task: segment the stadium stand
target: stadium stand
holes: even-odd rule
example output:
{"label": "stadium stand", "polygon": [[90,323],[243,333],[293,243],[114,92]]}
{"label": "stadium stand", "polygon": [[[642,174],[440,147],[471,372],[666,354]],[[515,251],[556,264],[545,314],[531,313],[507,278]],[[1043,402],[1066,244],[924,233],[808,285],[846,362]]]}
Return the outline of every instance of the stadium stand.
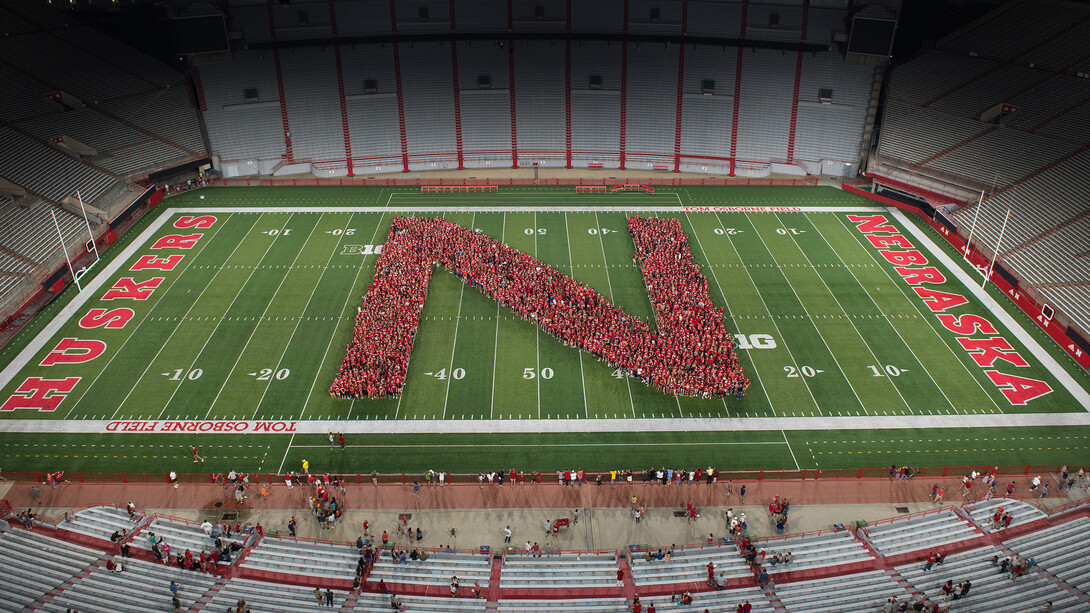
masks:
{"label": "stadium stand", "polygon": [[210,552],[214,546],[214,540],[204,533],[199,524],[157,515],[134,539],[131,544],[137,548],[151,551],[151,544],[147,538],[148,532],[153,532],[158,536],[163,538],[170,547],[171,556],[183,552],[190,550],[195,558],[202,552]]}
{"label": "stadium stand", "polygon": [[124,563],[124,572],[113,572],[106,569],[105,562],[101,560],[93,564],[90,571],[58,593],[38,610],[62,613],[72,608],[89,613],[143,613],[153,607],[157,610],[167,610],[171,602],[171,591],[164,588],[174,581],[178,587],[178,596],[183,607],[192,607],[218,582],[214,576],[136,559],[124,558],[114,558],[115,563]]}
{"label": "stadium stand", "polygon": [[21,206],[13,207],[0,217],[0,247],[9,249],[28,264],[43,262],[53,258],[64,257],[59,253],[59,247],[50,212],[55,213],[59,227],[67,245],[76,240],[87,239],[85,225],[82,219],[58,207],[52,207],[38,199],[32,199],[28,202],[24,199]]}
{"label": "stadium stand", "polygon": [[971,583],[971,588],[965,596],[956,601],[956,611],[976,611],[992,613],[1017,613],[1033,609],[1026,608],[1041,605],[1050,599],[1053,603],[1052,611],[1081,611],[1086,606],[1076,595],[1068,593],[1045,579],[1031,569],[1028,574],[1012,580],[1009,573],[1001,571],[998,563],[993,561],[994,556],[1002,559],[1009,554],[992,547],[981,547],[963,552],[948,555],[941,565],[936,564],[930,571],[923,571],[924,564],[918,563],[897,567],[896,571],[917,590],[933,602],[944,602],[950,600],[942,594],[942,587],[948,579],[956,586],[967,581]]}
{"label": "stadium stand", "polygon": [[409,561],[404,564],[395,563],[389,555],[381,556],[374,564],[369,576],[372,582],[383,580],[389,583],[396,583],[426,585],[449,585],[452,576],[457,576],[463,586],[472,586],[474,582],[479,582],[483,587],[488,585],[491,572],[490,556],[479,553],[449,552],[441,550],[429,554],[428,560]]}
{"label": "stadium stand", "polygon": [[906,594],[903,589],[886,571],[874,571],[823,579],[786,583],[775,587],[776,596],[788,612],[814,613],[848,611],[877,611],[879,605],[892,595],[901,598]]}
{"label": "stadium stand", "polygon": [[[1018,279],[1020,288],[1039,302],[1047,303],[1061,314],[1060,322],[1082,331],[1090,330],[1090,272],[1082,255],[1090,250],[1082,218],[1090,188],[1085,176],[1090,164],[1086,143],[1090,141],[1090,85],[1085,77],[1089,8],[1048,0],[1021,0],[1009,2],[940,41],[934,48],[893,69],[876,156],[869,160],[868,173],[880,182],[893,181],[931,200],[935,206],[954,201],[956,208],[949,217],[964,238],[975,220],[974,245],[986,257],[992,257],[1008,208],[1012,212],[997,261]],[[987,192],[979,216],[975,204],[982,189]]]}
{"label": "stadium stand", "polygon": [[[219,611],[236,605],[239,600],[243,600],[254,610],[263,613],[291,613],[302,610],[310,610],[316,605],[313,588],[309,588],[240,578],[231,580],[219,588],[206,606],[206,610]],[[346,594],[340,591],[335,591],[334,607],[345,606]],[[387,600],[385,611],[389,611],[389,604]]]}
{"label": "stadium stand", "polygon": [[110,506],[97,506],[79,510],[74,515],[73,521],[61,524],[59,528],[107,541],[114,532],[123,529],[131,532],[140,526],[144,519],[144,514],[138,515],[138,521],[132,521],[125,510]]}
{"label": "stadium stand", "polygon": [[1008,540],[1004,543],[1008,548],[1026,559],[1033,557],[1041,568],[1061,580],[1083,592],[1090,590],[1090,566],[1086,565],[1085,550],[1085,536],[1090,526],[1090,519],[1083,517],[1046,528],[1027,535]]}
{"label": "stadium stand", "polygon": [[502,613],[551,613],[556,612],[585,613],[626,613],[631,610],[626,600],[619,598],[602,598],[594,599],[588,598],[584,599],[566,601],[560,600],[498,600],[498,610]]}
{"label": "stadium stand", "polygon": [[[766,551],[766,570],[772,575],[872,560],[873,556],[869,553],[860,541],[855,538],[849,530],[843,530],[838,532],[834,531],[816,534],[805,534],[759,539],[754,543],[758,548]],[[789,552],[793,555],[791,564],[779,564],[773,565],[768,561],[774,553],[785,554]]]}
{"label": "stadium stand", "polygon": [[993,531],[992,524],[992,518],[997,512],[1008,513],[1012,516],[1011,527],[1021,524],[1045,518],[1047,515],[1037,507],[1016,499],[998,498],[993,498],[968,504],[964,508],[970,520],[979,527],[986,532],[1002,531],[1002,527]]}
{"label": "stadium stand", "polygon": [[727,580],[751,576],[753,575],[734,543],[721,545],[691,548],[675,548],[670,560],[656,560],[648,561],[644,555],[635,552],[630,561],[633,580],[637,587],[670,584],[675,584],[707,581],[707,563],[714,563],[716,577],[722,572]]}
{"label": "stadium stand", "polygon": [[[656,612],[671,613],[689,612],[694,610],[699,612],[706,608],[712,611],[721,611],[729,613],[737,610],[737,606],[747,601],[752,605],[752,612],[763,613],[771,613],[777,610],[769,600],[768,595],[757,587],[693,593],[694,599],[693,603],[689,605],[684,605],[665,596],[658,596],[641,599],[645,609],[651,603],[655,603]],[[681,593],[676,594],[680,597]]]}
{"label": "stadium stand", "polygon": [[510,555],[505,556],[500,588],[526,588],[555,587],[569,585],[579,585],[585,587],[610,587],[616,585],[617,561],[615,553],[600,554],[582,553],[584,554],[537,557],[521,554]]}
{"label": "stadium stand", "polygon": [[[444,598],[397,594],[397,600],[402,603],[406,611],[426,613],[478,613],[486,610],[486,602],[480,599],[462,598]],[[363,613],[388,613],[392,610],[390,596],[366,593],[359,595],[352,611]]]}
{"label": "stadium stand", "polygon": [[10,530],[0,534],[0,564],[5,570],[5,580],[0,583],[0,599],[7,610],[18,610],[28,603],[37,601],[50,591],[84,570],[101,557],[101,552],[77,546],[34,532],[23,530]]}
{"label": "stadium stand", "polygon": [[355,577],[354,570],[360,557],[354,547],[338,544],[308,541],[294,541],[265,535],[243,560],[241,567],[254,570],[280,573],[289,572],[297,572],[299,568],[305,565],[308,575],[328,579],[338,579],[351,581]]}
{"label": "stadium stand", "polygon": [[876,523],[860,529],[866,540],[880,555],[889,556],[932,548],[974,537],[975,531],[951,509],[944,509],[939,511],[921,515],[898,518],[886,523]]}
{"label": "stadium stand", "polygon": [[[198,74],[208,102],[206,116],[212,148],[229,176],[274,172],[312,172],[318,176],[411,170],[519,165],[599,167],[727,173],[742,165],[746,176],[767,176],[773,164],[789,163],[814,173],[854,176],[875,79],[874,67],[848,65],[839,54],[822,49],[845,31],[843,8],[749,3],[746,39],[773,45],[811,45],[797,70],[799,53],[763,48],[748,51],[740,73],[734,69],[736,50],[707,44],[688,45],[683,63],[679,45],[652,42],[603,40],[626,30],[662,35],[726,36],[720,28],[707,30],[707,20],[726,19],[741,26],[742,4],[690,2],[684,19],[678,6],[655,7],[655,18],[643,7],[632,7],[626,24],[621,4],[575,6],[568,16],[562,4],[544,2],[539,16],[533,6],[512,6],[511,40],[453,41],[436,38],[382,45],[364,41],[340,45],[341,71],[337,73],[326,32],[332,16],[327,5],[307,3],[308,26],[300,26],[279,12],[242,4],[230,8],[231,28],[250,48],[236,51],[230,63],[202,66]],[[395,18],[398,33],[434,36],[448,32],[509,31],[504,20],[466,0],[426,7],[426,18],[402,7]],[[337,36],[382,34],[390,31],[388,7],[379,7],[367,24],[353,6],[336,6]],[[517,33],[561,31],[604,35],[602,40],[544,40],[520,38]],[[343,86],[346,121],[338,126],[339,86]],[[284,113],[277,112],[277,78],[285,89]],[[238,96],[243,88],[260,90],[247,106]],[[296,69],[312,56],[313,72]],[[826,88],[835,92],[831,100],[819,99]],[[792,94],[796,76],[799,81],[798,104]],[[224,110],[246,113],[245,117],[224,114]],[[732,90],[753,89],[750,96]],[[737,119],[733,107],[742,100]]]}

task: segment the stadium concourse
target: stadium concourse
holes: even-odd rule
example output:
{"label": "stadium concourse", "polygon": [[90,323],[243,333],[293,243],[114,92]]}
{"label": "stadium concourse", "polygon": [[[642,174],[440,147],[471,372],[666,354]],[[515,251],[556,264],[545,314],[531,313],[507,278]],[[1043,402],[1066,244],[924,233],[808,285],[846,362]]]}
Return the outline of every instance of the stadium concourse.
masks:
{"label": "stadium concourse", "polygon": [[[1059,489],[1060,475],[999,475],[991,495],[980,474],[966,493],[962,477],[724,482],[679,485],[644,482],[641,474],[611,486],[611,474],[566,486],[551,475],[536,484],[478,482],[471,474],[442,487],[421,475],[385,475],[373,484],[369,475],[352,476],[343,489],[329,487],[343,513],[333,527],[320,527],[308,507],[315,493],[302,475],[297,486],[255,476],[241,505],[232,487],[213,483],[47,484],[8,481],[0,483],[1,506],[17,513],[0,534],[0,552],[9,580],[0,589],[0,611],[170,611],[196,611],[297,611],[325,605],[336,611],[386,611],[399,602],[403,611],[684,611],[735,612],[749,602],[753,611],[870,611],[899,610],[1012,612],[1090,610],[1090,570],[1079,552],[1090,514],[1083,476],[1070,473],[1076,487]],[[209,572],[177,568],[186,551]],[[729,517],[748,524],[728,540]],[[206,564],[216,541],[227,557]],[[37,519],[23,521],[29,507]],[[936,502],[935,487],[946,496]]]}

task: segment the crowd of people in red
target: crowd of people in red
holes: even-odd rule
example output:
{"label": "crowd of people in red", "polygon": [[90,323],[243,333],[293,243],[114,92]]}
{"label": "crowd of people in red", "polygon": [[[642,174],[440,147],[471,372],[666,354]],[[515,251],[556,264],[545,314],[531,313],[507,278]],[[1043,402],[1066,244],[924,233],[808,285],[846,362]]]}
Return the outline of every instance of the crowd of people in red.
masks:
{"label": "crowd of people in red", "polygon": [[434,262],[571,347],[582,349],[661,390],[676,395],[712,397],[733,394],[740,397],[748,386],[734,350],[732,336],[725,331],[722,312],[708,297],[708,283],[692,259],[681,224],[677,220],[633,217],[628,220],[636,246],[635,259],[640,264],[657,320],[658,331],[609,302],[595,290],[489,236],[460,227],[441,218],[398,218],[394,219],[372,281],[357,314],[352,339],[329,394],[339,398],[396,397],[401,393]]}

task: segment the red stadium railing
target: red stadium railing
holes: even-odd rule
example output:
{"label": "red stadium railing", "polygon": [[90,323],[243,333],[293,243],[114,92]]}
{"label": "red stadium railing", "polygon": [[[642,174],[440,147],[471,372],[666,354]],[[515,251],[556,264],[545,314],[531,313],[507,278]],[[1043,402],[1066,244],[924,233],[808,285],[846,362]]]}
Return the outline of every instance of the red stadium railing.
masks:
{"label": "red stadium railing", "polygon": [[632,184],[656,185],[661,187],[680,186],[817,186],[817,178],[812,176],[793,178],[748,178],[740,177],[674,178],[638,176],[592,178],[558,177],[534,179],[513,177],[497,178],[470,178],[386,177],[381,178],[343,177],[319,178],[315,177],[297,178],[246,177],[213,179],[209,185],[222,186],[408,186],[477,185],[539,185],[544,186],[565,185],[616,184],[618,180]]}
{"label": "red stadium railing", "polygon": [[[854,480],[873,479],[890,479],[890,468],[845,468],[841,469],[813,469],[762,471],[718,471],[718,482],[732,481],[739,485],[748,481]],[[913,468],[915,478],[938,478],[970,474],[974,470],[981,474],[988,473],[998,467],[998,477],[1023,477],[1032,474],[1041,475],[1060,472],[1060,465],[1019,465],[993,466],[957,466]],[[163,473],[114,472],[68,472],[65,480],[86,483],[164,484],[169,482],[169,474]],[[428,484],[421,473],[381,473],[377,475],[378,483],[409,485],[415,480],[423,486],[441,487],[436,484]],[[31,471],[5,472],[7,479],[25,482],[44,482],[47,473]],[[265,473],[249,474],[250,485],[279,484],[284,482],[284,475]],[[213,473],[177,473],[178,483],[213,483]],[[351,485],[371,484],[371,473],[330,474]],[[446,482],[452,484],[478,484],[478,473],[446,473]],[[607,471],[585,471],[585,482],[593,483],[598,472],[608,475]],[[554,483],[554,473],[545,472],[541,474],[541,482]],[[634,476],[633,484],[644,483],[641,471]],[[526,473],[525,484],[532,485],[532,474]],[[702,477],[695,480],[700,484],[705,483]],[[505,481],[510,484],[514,483],[505,476]],[[997,487],[1002,488],[1004,484],[998,482]]]}

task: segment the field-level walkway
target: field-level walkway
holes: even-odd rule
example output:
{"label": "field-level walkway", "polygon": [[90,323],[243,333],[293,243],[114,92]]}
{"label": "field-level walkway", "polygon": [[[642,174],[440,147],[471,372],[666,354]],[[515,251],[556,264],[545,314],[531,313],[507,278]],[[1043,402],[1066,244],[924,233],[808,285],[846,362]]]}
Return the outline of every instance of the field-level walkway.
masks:
{"label": "field-level walkway", "polygon": [[[287,533],[287,522],[293,514],[299,519],[299,536],[352,541],[363,532],[363,520],[369,521],[369,532],[378,537],[385,528],[394,537],[398,515],[409,514],[409,526],[424,529],[423,546],[451,545],[450,528],[458,529],[452,544],[462,547],[503,547],[503,527],[510,524],[514,532],[512,544],[520,546],[527,541],[552,544],[553,549],[613,549],[635,544],[703,543],[710,534],[719,539],[726,535],[724,512],[747,513],[748,534],[774,536],[776,528],[767,517],[767,505],[776,494],[792,502],[787,531],[793,533],[830,528],[833,524],[875,520],[966,502],[960,495],[960,478],[896,480],[881,478],[805,481],[798,480],[746,482],[746,500],[740,498],[742,482],[732,482],[730,495],[726,483],[683,486],[641,483],[609,485],[608,473],[599,487],[591,477],[582,487],[557,485],[555,475],[542,474],[543,484],[477,486],[474,482],[425,487],[413,494],[414,475],[406,476],[407,484],[348,484],[345,496],[334,491],[347,516],[333,530],[319,530],[306,510],[310,489],[304,486],[288,488],[282,481],[265,485],[269,498],[261,500],[259,486],[251,486],[244,505],[235,505],[233,491],[210,484],[183,484],[176,489],[166,484],[65,484],[52,489],[40,484],[42,504],[31,499],[31,483],[13,481],[3,499],[17,509],[30,507],[59,520],[65,511],[105,503],[123,506],[131,500],[139,509],[198,519],[220,520],[224,513],[237,512],[239,518]],[[542,527],[545,521],[563,517],[574,519],[579,508],[579,520],[547,540]],[[1029,495],[1029,477],[1001,477],[997,497],[1008,481],[1015,481],[1017,494]],[[693,523],[674,515],[692,501],[700,515]],[[929,501],[930,486],[937,483],[947,491],[942,506]],[[639,524],[633,520],[631,497],[648,510]],[[1057,497],[1031,500],[1049,507],[1069,501],[1061,492]],[[983,494],[978,486],[969,500],[978,500]]]}

